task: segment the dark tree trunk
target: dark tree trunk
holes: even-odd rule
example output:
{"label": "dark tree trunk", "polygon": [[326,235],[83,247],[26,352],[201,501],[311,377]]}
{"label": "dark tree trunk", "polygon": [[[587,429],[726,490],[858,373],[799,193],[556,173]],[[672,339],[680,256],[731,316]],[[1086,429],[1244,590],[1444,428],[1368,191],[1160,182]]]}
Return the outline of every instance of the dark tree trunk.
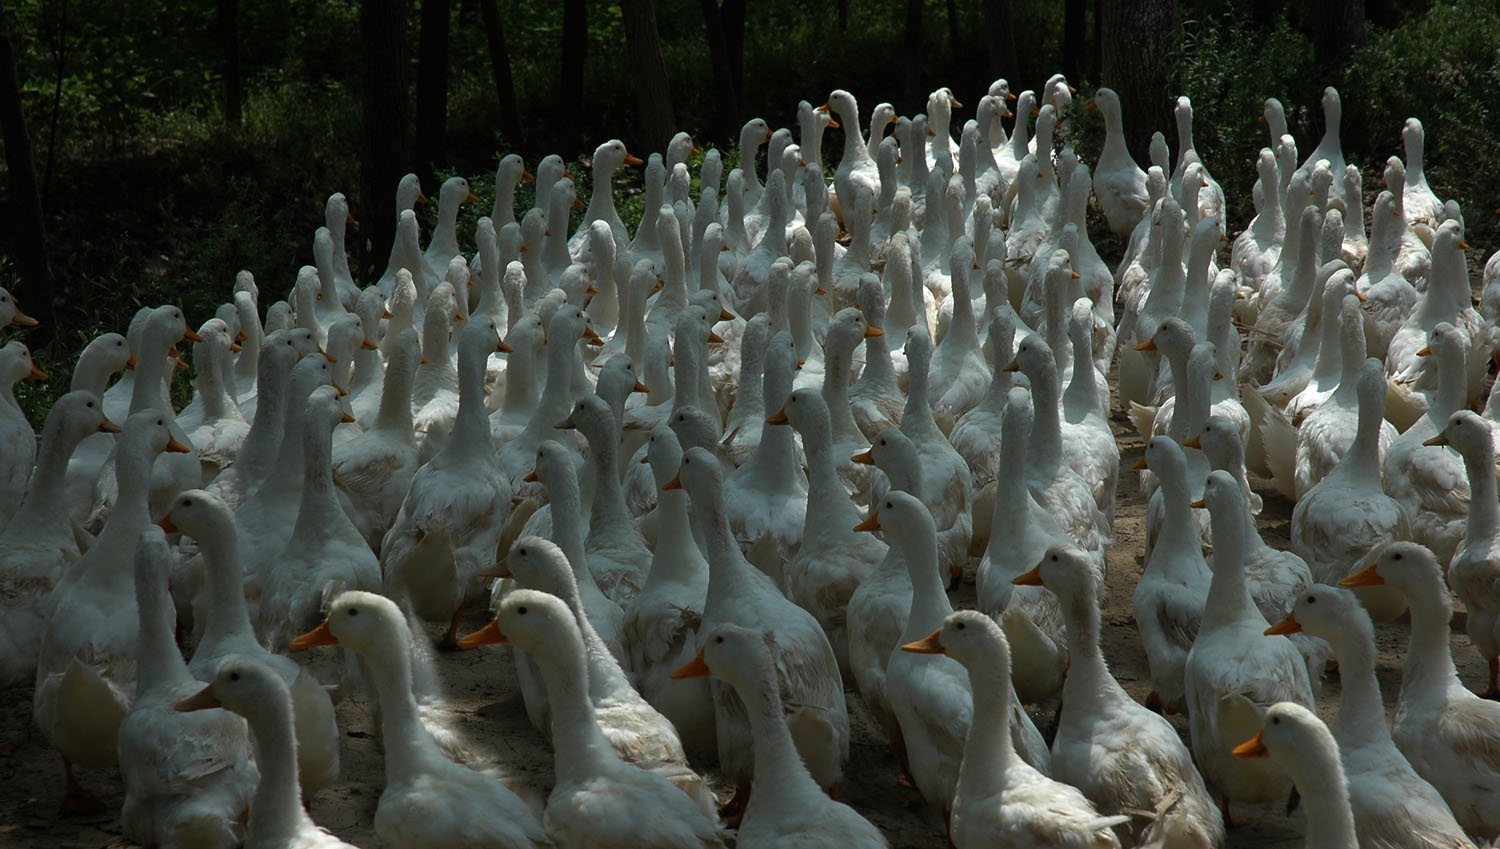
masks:
{"label": "dark tree trunk", "polygon": [[1065,0],[1065,10],[1063,56],[1063,72],[1071,84],[1078,85],[1083,79],[1083,61],[1085,57],[1086,25],[1086,0]]}
{"label": "dark tree trunk", "polygon": [[837,0],[836,7],[838,26],[839,30],[843,32],[847,30],[848,20],[849,4],[848,0]]}
{"label": "dark tree trunk", "polygon": [[965,54],[961,37],[961,24],[956,0],[946,0],[946,16],[950,46],[950,61],[953,66],[950,73],[955,80],[963,76],[966,69]]}
{"label": "dark tree trunk", "polygon": [[1093,25],[1091,44],[1091,79],[1096,82],[1102,77],[1103,59],[1102,61],[1103,25],[1104,15],[1103,8],[1106,0],[1093,0],[1093,7],[1092,11]]}
{"label": "dark tree trunk", "polygon": [[62,300],[64,293],[54,288],[46,249],[45,222],[30,140],[26,125],[12,39],[4,9],[0,6],[0,132],[3,136],[9,180],[8,191],[11,209],[12,245],[16,260],[18,283],[14,297],[34,315],[45,318],[45,325],[31,338],[34,346],[50,341],[56,329],[57,302]]}
{"label": "dark tree trunk", "polygon": [[1365,32],[1365,0],[1321,0],[1310,4],[1309,22],[1315,53],[1315,63],[1320,67],[1328,68],[1335,66],[1351,47],[1364,40]]}
{"label": "dark tree trunk", "polygon": [[512,70],[503,24],[497,6],[497,0],[478,0],[486,33],[500,111],[501,129],[503,136],[518,150],[524,153],[525,147],[523,129],[521,123]]}
{"label": "dark tree trunk", "polygon": [[433,168],[444,161],[448,80],[448,57],[451,10],[450,0],[421,0],[418,73],[416,99],[415,153],[420,175],[428,185],[434,182]]}
{"label": "dark tree trunk", "polygon": [[984,0],[983,8],[987,55],[990,77],[995,78],[1005,77],[1011,84],[1012,91],[1017,91],[1021,88],[1018,77],[1019,71],[1014,37],[1013,12],[1010,0]]}
{"label": "dark tree trunk", "polygon": [[921,66],[923,54],[922,44],[923,0],[907,0],[904,47],[905,53],[903,88],[904,111],[908,113],[924,111],[926,94],[923,84],[924,80],[923,70]]}
{"label": "dark tree trunk", "polygon": [[217,8],[218,14],[217,25],[220,43],[224,56],[224,68],[225,98],[224,109],[226,122],[232,127],[238,128],[242,122],[243,84],[240,57],[240,42],[238,28],[238,0],[218,0]]}
{"label": "dark tree trunk", "polygon": [[727,144],[734,141],[740,126],[740,95],[730,62],[726,43],[722,16],[718,0],[700,0],[705,26],[705,36],[709,50],[715,88],[717,95],[714,99],[717,108],[714,117],[714,137],[716,141]]}
{"label": "dark tree trunk", "polygon": [[644,152],[664,150],[677,126],[673,113],[668,82],[652,0],[621,0],[620,5],[623,17],[627,51],[635,77],[634,82],[640,116],[638,137],[631,146]]}
{"label": "dark tree trunk", "polygon": [[1173,126],[1172,72],[1178,45],[1178,10],[1176,0],[1107,0],[1100,26],[1104,32],[1101,83],[1114,89],[1120,97],[1127,147],[1138,162],[1147,162],[1150,136],[1157,129],[1170,133]]}
{"label": "dark tree trunk", "polygon": [[406,75],[406,14],[409,4],[400,0],[363,0],[361,14],[364,89],[361,117],[360,221],[368,242],[363,264],[366,280],[378,277],[390,252],[396,226],[395,187],[408,166],[409,157],[406,130],[410,120]]}
{"label": "dark tree trunk", "polygon": [[556,143],[563,156],[569,159],[578,153],[580,144],[584,73],[588,50],[587,0],[564,0],[563,11],[561,83],[556,125],[559,136]]}
{"label": "dark tree trunk", "polygon": [[[729,66],[734,88],[743,105],[744,86],[743,63],[743,54],[746,26],[746,0],[722,0],[720,14]],[[740,128],[736,119],[736,125],[732,130],[735,139]]]}

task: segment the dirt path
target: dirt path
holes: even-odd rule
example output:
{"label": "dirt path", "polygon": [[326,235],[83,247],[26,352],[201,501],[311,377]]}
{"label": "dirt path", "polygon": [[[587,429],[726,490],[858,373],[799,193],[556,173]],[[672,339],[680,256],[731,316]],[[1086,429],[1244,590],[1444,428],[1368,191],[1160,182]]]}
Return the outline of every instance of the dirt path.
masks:
{"label": "dirt path", "polygon": [[[116,770],[81,770],[80,781],[103,799],[111,813],[61,821],[54,816],[61,792],[61,761],[31,724],[31,687],[0,692],[0,741],[12,745],[12,754],[0,758],[0,846],[54,849],[135,846],[122,837],[117,812],[124,796]],[[503,649],[438,654],[438,671],[451,708],[450,725],[470,743],[483,763],[497,763],[541,806],[553,772],[550,746],[529,725],[516,687],[513,663]],[[899,783],[895,764],[851,691],[848,698],[854,726],[850,758],[840,796],[884,829],[893,847],[940,849],[945,845],[940,815],[922,803],[916,791]],[[1115,676],[1131,695],[1141,700],[1149,689],[1144,653],[1129,608],[1143,550],[1145,509],[1133,471],[1121,474],[1114,544],[1109,553],[1109,603],[1103,614],[1102,644]],[[383,768],[378,726],[361,700],[352,697],[338,706],[343,741],[341,781],[319,795],[311,808],[318,823],[360,846],[378,846],[371,823],[382,785]],[[1257,809],[1236,808],[1235,816],[1253,818],[1253,823],[1230,831],[1227,847],[1278,849],[1303,846],[1301,810],[1288,817],[1277,805]],[[1389,711],[1393,709],[1407,629],[1405,622],[1377,627],[1378,673]],[[1273,546],[1286,547],[1291,504],[1257,485],[1267,504],[1258,524]],[[1452,645],[1462,678],[1471,685],[1482,682],[1484,669],[1461,627],[1463,613],[1455,617]],[[1142,455],[1143,444],[1121,415],[1114,420],[1125,470]],[[334,681],[339,667],[330,650],[320,649],[298,659],[312,664],[323,680]],[[1325,721],[1336,711],[1339,685],[1336,672],[1326,678],[1318,704]],[[955,606],[973,606],[975,589],[968,584],[953,595]],[[1056,705],[1046,703],[1033,714],[1040,728],[1049,727]],[[467,617],[466,629],[481,627],[486,615],[476,611]],[[1176,725],[1186,734],[1185,717],[1175,717]]]}

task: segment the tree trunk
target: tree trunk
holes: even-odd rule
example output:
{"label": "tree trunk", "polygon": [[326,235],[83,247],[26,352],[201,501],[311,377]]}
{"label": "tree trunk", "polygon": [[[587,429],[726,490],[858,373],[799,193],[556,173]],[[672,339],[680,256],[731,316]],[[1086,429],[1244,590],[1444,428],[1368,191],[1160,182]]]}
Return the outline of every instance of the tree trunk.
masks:
{"label": "tree trunk", "polygon": [[837,0],[836,7],[838,26],[841,33],[847,31],[849,6],[849,0]]}
{"label": "tree trunk", "polygon": [[415,153],[420,175],[427,184],[435,182],[433,168],[444,161],[448,77],[448,56],[451,15],[450,0],[421,0],[418,73],[416,99]]}
{"label": "tree trunk", "polygon": [[218,18],[217,25],[220,42],[224,57],[224,71],[225,97],[224,110],[226,122],[233,128],[238,128],[242,122],[243,84],[240,57],[240,43],[238,27],[238,0],[217,0]]}
{"label": "tree trunk", "polygon": [[1019,70],[1015,45],[1012,6],[1010,0],[984,0],[983,6],[987,56],[990,76],[994,79],[1003,77],[1010,81],[1013,91],[1019,91]]}
{"label": "tree trunk", "polygon": [[922,46],[923,0],[907,0],[905,35],[904,43],[905,55],[903,85],[903,112],[909,114],[922,111],[925,107],[926,95],[923,84],[924,78],[922,64],[923,51]]}
{"label": "tree trunk", "polygon": [[1107,35],[1103,44],[1101,84],[1113,88],[1121,100],[1124,129],[1128,149],[1138,162],[1147,162],[1150,136],[1156,128],[1169,132],[1173,126],[1172,72],[1178,46],[1179,27],[1177,0],[1110,0],[1103,4],[1105,12],[1099,26]]}
{"label": "tree trunk", "polygon": [[583,96],[584,70],[588,51],[587,0],[564,0],[563,9],[561,84],[556,124],[558,131],[557,147],[565,158],[571,158],[579,152]]}
{"label": "tree trunk", "polygon": [[946,15],[950,45],[949,58],[951,65],[950,75],[955,79],[964,76],[966,52],[963,48],[963,42],[961,38],[961,25],[956,0],[946,0]]}
{"label": "tree trunk", "polygon": [[727,144],[735,141],[740,125],[740,95],[730,62],[721,12],[718,0],[700,0],[705,26],[705,36],[709,50],[715,89],[714,138],[721,143]]}
{"label": "tree trunk", "polygon": [[1104,18],[1103,8],[1106,0],[1093,0],[1093,26],[1091,44],[1091,75],[1090,79],[1096,82],[1102,77],[1103,62],[1102,57],[1103,29],[1102,22]]}
{"label": "tree trunk", "polygon": [[409,4],[400,0],[363,0],[361,11],[361,30],[364,84],[360,134],[361,139],[360,218],[368,243],[363,265],[366,279],[374,279],[382,273],[393,242],[396,224],[395,189],[409,162],[406,130],[410,117],[406,76],[406,14]]}
{"label": "tree trunk", "polygon": [[525,152],[524,137],[508,49],[503,25],[496,0],[478,0],[486,33],[500,111],[501,129],[503,135],[518,151]]}
{"label": "tree trunk", "polygon": [[1356,44],[1365,40],[1365,0],[1321,0],[1310,4],[1309,22],[1315,52],[1315,63],[1318,67],[1329,68],[1337,65],[1343,56]]}
{"label": "tree trunk", "polygon": [[640,125],[635,142],[628,146],[644,152],[664,150],[677,127],[672,107],[668,82],[652,0],[621,0],[620,5],[623,17],[627,51],[634,74],[634,83],[640,115]]}
{"label": "tree trunk", "polygon": [[1086,0],[1065,0],[1065,12],[1063,54],[1063,72],[1071,84],[1077,85],[1083,80],[1083,60],[1085,55],[1086,15]]}
{"label": "tree trunk", "polygon": [[0,6],[0,131],[3,135],[9,179],[8,193],[10,197],[12,238],[11,249],[15,252],[18,286],[14,296],[18,302],[45,319],[44,326],[33,335],[33,346],[49,341],[56,330],[56,308],[64,293],[54,288],[47,254],[43,210],[24,113],[13,45],[4,8]]}
{"label": "tree trunk", "polygon": [[[744,86],[743,63],[743,54],[746,25],[746,0],[723,0],[720,7],[720,15],[731,78],[739,107],[743,109]],[[734,125],[731,129],[731,141],[737,141],[740,121],[737,113]]]}

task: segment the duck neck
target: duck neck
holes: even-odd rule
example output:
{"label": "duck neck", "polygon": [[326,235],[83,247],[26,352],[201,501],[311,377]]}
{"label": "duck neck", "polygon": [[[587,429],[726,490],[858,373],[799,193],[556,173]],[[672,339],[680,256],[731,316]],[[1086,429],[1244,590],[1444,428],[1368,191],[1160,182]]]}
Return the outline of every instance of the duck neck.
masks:
{"label": "duck neck", "polygon": [[1158,471],[1159,490],[1162,494],[1163,514],[1162,527],[1156,547],[1172,555],[1165,558],[1151,557],[1150,562],[1160,561],[1171,564],[1185,563],[1191,560],[1202,561],[1201,548],[1190,502],[1185,462],[1173,463]]}
{"label": "duck neck", "polygon": [[830,445],[836,443],[851,444],[864,444],[863,436],[853,418],[849,398],[849,393],[852,350],[843,344],[828,344],[825,339],[824,354],[824,364],[825,370],[821,396],[830,412]]}
{"label": "duck neck", "polygon": [[919,539],[899,541],[912,585],[913,593],[908,620],[900,638],[903,643],[919,640],[941,626],[944,620],[953,610],[940,577],[935,534],[918,534]]}
{"label": "duck neck", "polygon": [[1500,502],[1497,498],[1497,485],[1493,451],[1486,445],[1480,445],[1477,450],[1467,450],[1462,453],[1471,489],[1471,494],[1465,536],[1467,540],[1493,539],[1500,531]]}
{"label": "duck neck", "polygon": [[661,492],[658,496],[658,510],[657,545],[653,553],[653,560],[647,579],[648,584],[665,580],[685,581],[691,577],[691,566],[702,566],[701,554],[691,528],[687,493],[679,489]]}
{"label": "duck neck", "polygon": [[413,695],[409,645],[407,641],[385,638],[373,647],[375,657],[367,657],[365,665],[371,675],[379,698],[382,741],[384,747],[387,782],[394,783],[421,773],[426,766],[442,756],[420,720],[418,705]]}
{"label": "duck neck", "polygon": [[863,136],[859,122],[857,105],[850,108],[839,110],[839,119],[844,132],[844,142],[842,158],[839,166],[844,167],[846,163],[851,168],[870,159],[867,143]]}
{"label": "duck neck", "polygon": [[555,770],[557,783],[580,783],[599,774],[601,770],[618,760],[611,745],[598,725],[593,703],[589,694],[587,659],[581,638],[574,634],[560,644],[550,645],[546,661],[539,664],[546,685],[552,716],[552,739],[555,752]]}
{"label": "duck neck", "polygon": [[386,369],[375,425],[375,429],[400,435],[410,435],[413,431],[413,416],[411,406],[415,367],[408,352],[397,353]]}
{"label": "duck neck", "polygon": [[283,415],[282,436],[273,461],[275,466],[266,471],[262,489],[273,486],[279,488],[296,485],[304,479],[305,451],[303,444],[308,395],[301,395],[295,398],[289,398]]}
{"label": "duck neck", "polygon": [[1245,531],[1242,511],[1224,511],[1221,518],[1220,514],[1213,514],[1213,537],[1215,541],[1215,554],[1209,591],[1205,604],[1205,610],[1222,611],[1222,616],[1205,617],[1201,629],[1208,630],[1219,624],[1230,625],[1247,616],[1262,617],[1250,597],[1245,575],[1244,546]]}
{"label": "duck neck", "polygon": [[585,212],[582,228],[587,228],[594,220],[602,220],[610,224],[612,228],[618,219],[614,204],[612,183],[617,164],[607,159],[602,161],[596,157],[593,166],[593,183],[588,207]]}
{"label": "duck neck", "polygon": [[139,616],[139,627],[137,639],[138,676],[137,683],[137,699],[162,687],[191,679],[174,638],[175,616],[167,589],[165,575],[160,572],[155,563],[136,563],[135,590]]}
{"label": "duck neck", "polygon": [[761,439],[754,453],[745,465],[749,467],[751,485],[760,492],[783,491],[797,475],[793,429],[787,425],[772,425],[763,423]]}
{"label": "duck neck", "polygon": [[933,418],[928,392],[929,381],[927,363],[923,362],[919,368],[912,368],[909,373],[909,389],[899,428],[914,442],[945,439]]}
{"label": "duck neck", "polygon": [[540,390],[533,377],[535,369],[535,350],[529,343],[516,346],[514,352],[508,355],[507,378],[501,411],[508,418],[519,414],[528,415],[535,410]]}
{"label": "duck neck", "polygon": [[281,692],[264,699],[255,709],[249,719],[255,745],[260,778],[251,806],[246,833],[246,846],[271,846],[292,845],[293,838],[305,828],[315,828],[301,804],[292,703],[287,693]]}
{"label": "duck neck", "polygon": [[1035,374],[1031,375],[1034,419],[1029,438],[1030,454],[1028,459],[1033,467],[1048,467],[1060,461],[1062,456],[1060,411],[1058,401],[1057,375],[1055,367],[1043,367]]}
{"label": "duck neck", "polygon": [[1097,386],[1097,374],[1094,366],[1088,336],[1081,330],[1073,334],[1072,346],[1074,363],[1070,380],[1063,397],[1063,405],[1066,409],[1077,411],[1080,415],[1093,411],[1099,402],[1099,394]]}
{"label": "duck neck", "polygon": [[459,388],[459,404],[450,436],[445,446],[469,456],[474,455],[493,457],[493,450],[490,440],[490,429],[487,409],[485,405],[484,384],[487,355],[477,348],[467,353],[472,354],[461,362],[458,376]]}
{"label": "duck neck", "polygon": [[597,585],[588,566],[586,551],[587,528],[584,522],[577,479],[573,471],[569,469],[563,472],[563,480],[557,481],[549,480],[546,485],[548,498],[552,506],[552,519],[556,542],[569,562],[577,586],[592,585],[597,592]]}
{"label": "duck neck", "polygon": [[211,614],[205,617],[204,632],[199,644],[198,652],[219,645],[230,638],[253,634],[244,592],[244,576],[236,528],[231,515],[227,514],[222,518],[213,522],[205,533],[196,539],[204,558],[204,582]]}
{"label": "duck neck", "polygon": [[1376,677],[1373,634],[1366,625],[1365,629],[1349,628],[1332,635],[1335,653],[1339,663],[1341,688],[1339,710],[1330,728],[1342,748],[1349,750],[1358,746],[1390,741],[1379,685]]}
{"label": "duck neck", "polygon": [[590,435],[594,486],[591,504],[590,522],[591,534],[606,530],[613,533],[633,528],[633,521],[625,502],[619,472],[619,428],[612,423],[599,433]]}
{"label": "duck neck", "polygon": [[267,358],[266,368],[259,370],[256,408],[252,423],[236,460],[236,466],[240,468],[240,477],[248,492],[262,480],[267,470],[274,461],[284,434],[286,397],[288,389],[288,372],[273,361],[277,358]]}
{"label": "duck neck", "polygon": [[1007,786],[1007,772],[1015,758],[1009,727],[1011,682],[1008,663],[997,669],[993,663],[968,668],[974,698],[973,715],[959,771],[956,794],[969,798],[997,798]]}
{"label": "duck neck", "polygon": [[81,440],[81,434],[69,433],[65,423],[59,419],[52,427],[45,426],[37,455],[37,461],[29,479],[26,492],[19,510],[9,524],[17,530],[45,527],[65,511],[64,495],[66,470],[72,455]]}
{"label": "duck neck", "polygon": [[1307,798],[1308,807],[1306,817],[1306,845],[1329,849],[1355,849],[1359,845],[1348,792],[1346,776],[1339,759],[1337,749],[1331,745],[1325,749],[1321,747],[1316,751],[1302,751],[1293,763],[1287,765],[1296,786]]}
{"label": "duck neck", "polygon": [[[830,542],[848,539],[847,528],[858,522],[859,518],[837,472],[830,435],[827,431],[809,428],[802,433],[807,463],[808,483],[807,511],[804,527],[832,529],[827,535]],[[814,540],[810,534],[804,541],[804,545],[824,540]]]}
{"label": "duck neck", "polygon": [[320,535],[327,530],[329,519],[342,515],[342,509],[333,483],[331,463],[332,427],[320,422],[306,436],[302,453],[304,457],[304,478],[296,526],[293,531],[294,538],[299,530]]}
{"label": "duck neck", "polygon": [[[172,362],[165,350],[166,346],[152,345],[149,341],[143,346],[144,352],[138,357],[129,410],[131,414],[150,409],[159,409],[163,408],[164,390],[164,379],[168,363]],[[171,412],[169,407],[162,412]]]}
{"label": "duck neck", "polygon": [[1355,438],[1346,455],[1339,465],[1354,484],[1376,492],[1382,491],[1379,437],[1383,422],[1382,405],[1377,403],[1359,403],[1358,424]]}
{"label": "duck neck", "polygon": [[382,377],[382,359],[379,349],[367,349],[361,346],[355,352],[352,358],[353,375],[351,384],[348,388],[351,395],[355,395],[376,385]]}
{"label": "duck neck", "polygon": [[1407,653],[1404,659],[1401,698],[1403,702],[1415,696],[1441,695],[1453,688],[1461,686],[1452,659],[1449,641],[1449,623],[1453,612],[1447,590],[1440,576],[1435,570],[1430,581],[1415,594],[1408,593],[1410,612],[1410,640]]}
{"label": "duck neck", "polygon": [[1068,703],[1078,705],[1099,705],[1117,701],[1116,696],[1124,694],[1110,672],[1106,661],[1100,649],[1100,614],[1099,607],[1092,593],[1075,592],[1070,597],[1060,598],[1060,605],[1067,633],[1069,663],[1065,677],[1063,699]]}
{"label": "duck neck", "polygon": [[744,559],[730,527],[721,488],[704,494],[701,516],[706,547],[704,552],[709,565],[710,574],[705,606],[705,610],[736,603],[748,586],[747,579],[751,577],[751,567]]}
{"label": "duck neck", "polygon": [[747,688],[734,690],[744,704],[750,723],[754,757],[754,785],[757,795],[766,794],[760,801],[774,809],[801,806],[823,794],[808,771],[786,724],[786,716],[780,697],[780,688],[775,669],[770,666],[768,657],[757,657],[747,672]]}

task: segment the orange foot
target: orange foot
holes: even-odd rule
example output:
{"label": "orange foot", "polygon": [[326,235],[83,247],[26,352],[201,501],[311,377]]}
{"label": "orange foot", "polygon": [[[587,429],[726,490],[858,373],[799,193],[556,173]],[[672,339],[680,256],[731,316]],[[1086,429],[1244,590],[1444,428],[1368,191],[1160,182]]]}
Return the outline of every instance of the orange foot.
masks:
{"label": "orange foot", "polygon": [[453,615],[448,628],[441,639],[437,644],[438,648],[445,650],[460,650],[457,634],[461,618],[465,609],[465,603],[461,603]]}
{"label": "orange foot", "polygon": [[84,789],[77,783],[73,775],[70,761],[64,757],[63,762],[65,774],[65,791],[59,810],[59,816],[76,816],[92,814],[102,812],[105,808],[104,804],[95,796]]}
{"label": "orange foot", "polygon": [[736,791],[730,802],[720,809],[719,815],[725,827],[730,828],[738,828],[743,818],[751,790],[749,782],[742,782],[737,784]]}

